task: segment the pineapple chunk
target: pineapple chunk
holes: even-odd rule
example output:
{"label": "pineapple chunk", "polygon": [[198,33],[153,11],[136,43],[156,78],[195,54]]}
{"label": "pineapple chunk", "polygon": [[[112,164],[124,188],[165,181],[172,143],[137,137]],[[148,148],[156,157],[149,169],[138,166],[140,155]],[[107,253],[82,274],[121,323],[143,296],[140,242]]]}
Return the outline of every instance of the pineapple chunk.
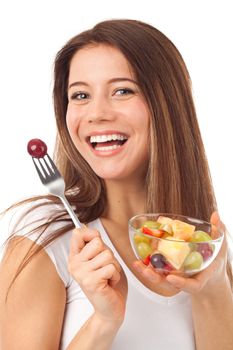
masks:
{"label": "pineapple chunk", "polygon": [[172,225],[173,237],[181,239],[185,241],[189,241],[192,237],[194,233],[195,229],[195,226],[193,225],[188,224],[179,220],[173,220],[171,224]]}
{"label": "pineapple chunk", "polygon": [[184,261],[190,252],[191,250],[188,244],[186,243],[181,239],[174,241],[174,237],[168,237],[164,240],[159,241],[158,248],[157,248],[160,253],[165,256],[165,257],[175,268],[179,270],[181,267]]}

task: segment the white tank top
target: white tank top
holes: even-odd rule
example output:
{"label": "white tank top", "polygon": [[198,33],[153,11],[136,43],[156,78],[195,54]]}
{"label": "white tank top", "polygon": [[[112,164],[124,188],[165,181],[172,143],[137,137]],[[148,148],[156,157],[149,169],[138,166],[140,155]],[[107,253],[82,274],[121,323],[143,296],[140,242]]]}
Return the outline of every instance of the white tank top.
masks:
{"label": "white tank top", "polygon": [[[103,240],[110,248],[121,265],[126,275],[128,282],[128,293],[125,319],[115,338],[111,348],[113,350],[123,350],[127,349],[140,350],[195,350],[195,346],[191,308],[191,299],[188,293],[183,292],[171,297],[165,297],[157,294],[146,287],[138,280],[128,268],[117,252],[107,234],[100,220],[101,219],[97,219],[88,224],[89,227],[97,229],[100,233]],[[56,269],[66,288],[67,296],[62,335],[61,337],[60,350],[65,350],[74,336],[85,322],[93,313],[93,307],[76,281],[70,275],[67,268],[70,240],[72,232],[70,231],[57,239],[45,249]],[[43,215],[44,209],[39,209],[34,213],[30,214],[25,221],[20,224],[20,226],[42,216],[45,222],[46,214]],[[20,231],[20,235],[27,234],[29,227]],[[37,233],[27,237],[33,240],[37,239]],[[49,235],[48,229],[44,234]],[[43,235],[38,242],[43,238]]]}

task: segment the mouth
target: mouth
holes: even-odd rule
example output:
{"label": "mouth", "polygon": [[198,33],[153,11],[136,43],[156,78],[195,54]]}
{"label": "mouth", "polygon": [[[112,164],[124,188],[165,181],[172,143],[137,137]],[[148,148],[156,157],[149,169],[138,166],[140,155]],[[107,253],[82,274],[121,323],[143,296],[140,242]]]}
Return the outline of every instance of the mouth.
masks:
{"label": "mouth", "polygon": [[121,147],[127,142],[128,138],[125,134],[117,133],[113,133],[115,134],[110,134],[94,135],[87,137],[87,141],[92,148],[96,151],[111,151]]}

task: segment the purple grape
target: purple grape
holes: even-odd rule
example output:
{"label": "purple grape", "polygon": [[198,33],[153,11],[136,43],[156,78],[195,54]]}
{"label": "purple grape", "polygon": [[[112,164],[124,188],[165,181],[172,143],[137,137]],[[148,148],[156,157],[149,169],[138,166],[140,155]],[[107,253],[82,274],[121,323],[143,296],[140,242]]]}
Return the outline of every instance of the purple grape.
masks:
{"label": "purple grape", "polygon": [[162,268],[164,267],[166,263],[166,259],[165,258],[162,254],[156,254],[158,253],[154,254],[153,254],[150,259],[150,263],[151,263],[153,267],[158,268]]}
{"label": "purple grape", "polygon": [[205,261],[209,259],[213,254],[213,252],[210,245],[207,243],[199,243],[197,249],[198,252],[203,256],[203,260]]}

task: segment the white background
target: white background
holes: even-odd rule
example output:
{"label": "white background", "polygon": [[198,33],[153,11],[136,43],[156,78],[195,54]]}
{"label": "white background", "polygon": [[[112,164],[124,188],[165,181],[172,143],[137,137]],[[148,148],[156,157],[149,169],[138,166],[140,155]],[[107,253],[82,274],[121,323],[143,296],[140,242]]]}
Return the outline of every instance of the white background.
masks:
{"label": "white background", "polygon": [[[45,192],[36,173],[31,160],[26,151],[26,145],[29,140],[37,137],[45,140],[49,148],[49,153],[52,155],[55,137],[55,127],[52,103],[52,71],[54,55],[70,37],[102,20],[116,18],[125,18],[138,19],[149,23],[157,27],[173,41],[183,56],[189,70],[193,83],[193,91],[200,125],[208,157],[221,217],[233,234],[232,209],[231,211],[233,194],[232,186],[233,172],[232,168],[233,132],[232,122],[233,112],[232,100],[233,64],[233,27],[231,1],[207,1],[167,0],[153,1],[146,0],[140,1],[112,0],[84,1],[55,0],[39,1],[24,0],[18,1],[2,0],[0,7],[0,160],[0,211],[15,202],[28,196]],[[0,244],[4,236],[4,229],[0,234]]]}

